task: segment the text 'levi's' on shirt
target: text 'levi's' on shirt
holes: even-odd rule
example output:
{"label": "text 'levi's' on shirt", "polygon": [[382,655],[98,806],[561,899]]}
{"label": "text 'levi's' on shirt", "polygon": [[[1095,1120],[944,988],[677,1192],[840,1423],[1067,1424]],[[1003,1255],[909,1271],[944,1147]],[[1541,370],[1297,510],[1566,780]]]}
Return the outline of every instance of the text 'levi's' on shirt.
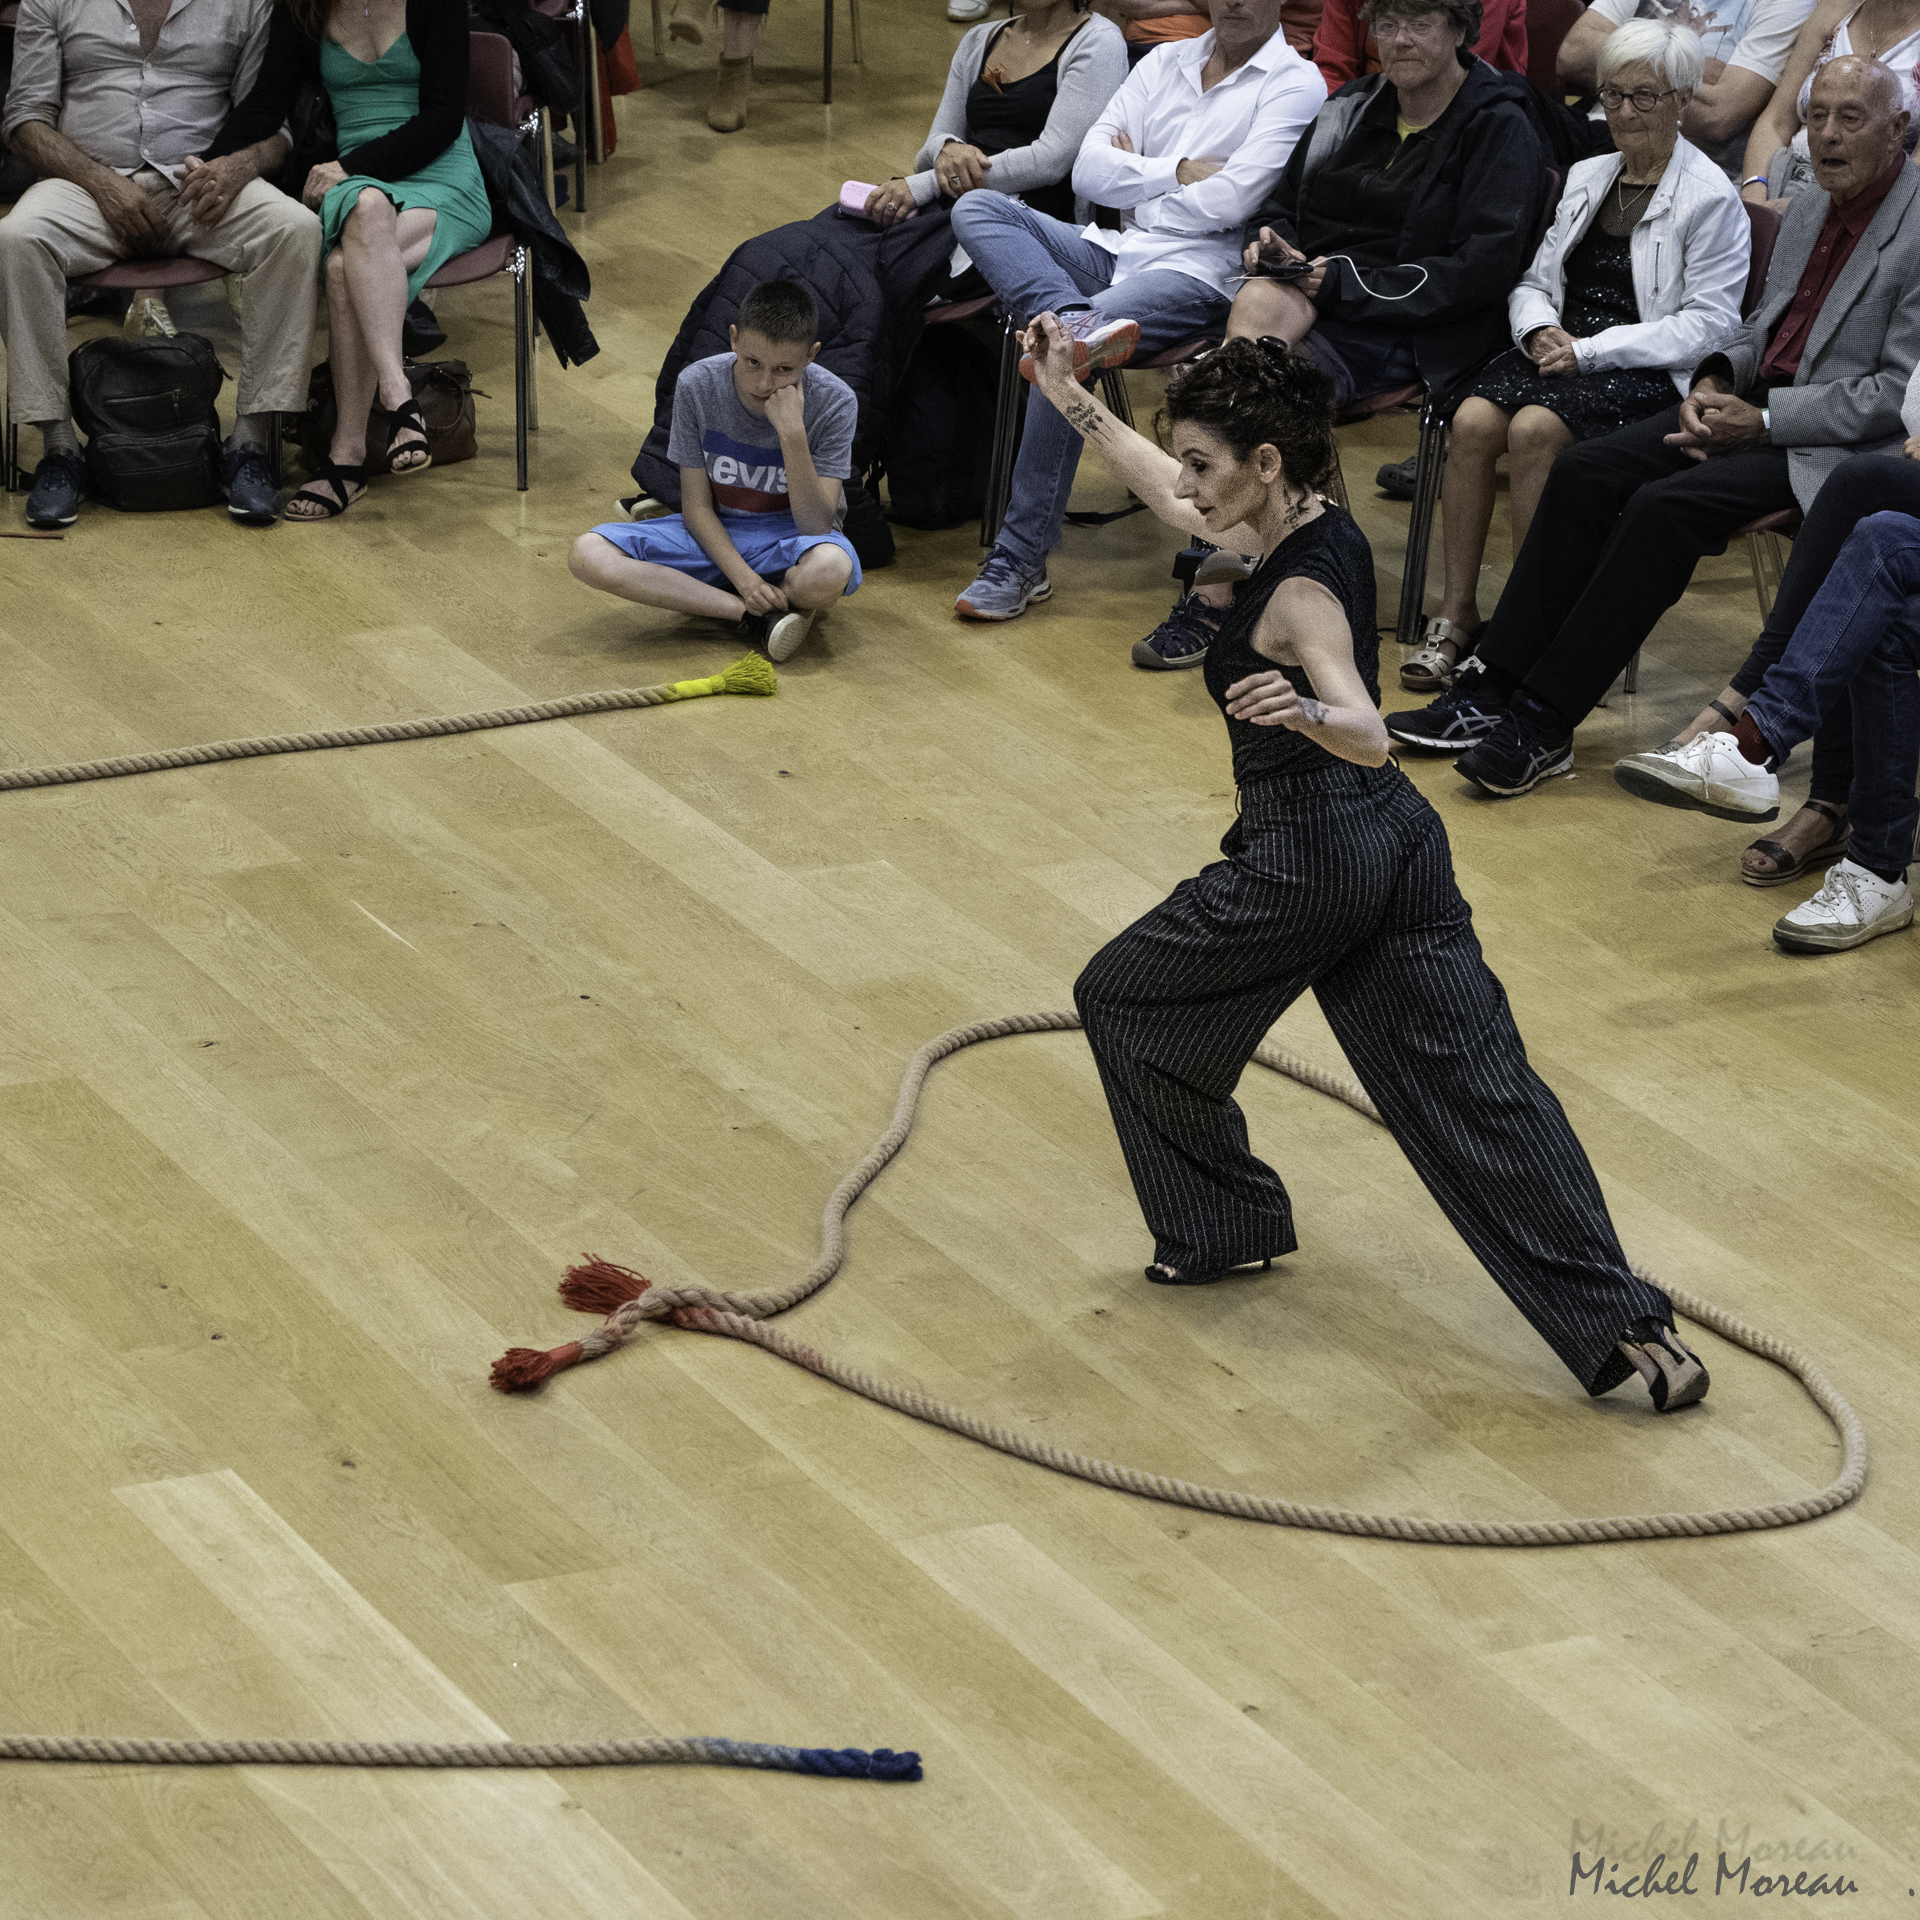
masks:
{"label": "text 'levi's' on shirt", "polygon": [[[695,362],[682,370],[676,383],[668,456],[677,467],[704,469],[718,510],[725,514],[767,514],[792,512],[787,475],[778,432],[768,419],[751,413],[740,399],[734,380],[735,354],[728,352]],[[857,413],[857,400],[847,383],[817,364],[808,364],[802,375],[803,425],[815,471],[822,479],[844,481],[852,475],[851,453]],[[834,525],[844,517],[844,496]]]}

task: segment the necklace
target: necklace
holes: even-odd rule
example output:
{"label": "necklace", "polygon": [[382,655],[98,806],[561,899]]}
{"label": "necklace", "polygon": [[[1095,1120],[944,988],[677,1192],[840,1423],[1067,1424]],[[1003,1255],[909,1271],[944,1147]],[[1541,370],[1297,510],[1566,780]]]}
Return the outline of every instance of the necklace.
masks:
{"label": "necklace", "polygon": [[1656,180],[1634,187],[1630,196],[1628,192],[1623,173],[1617,184],[1616,188],[1619,211],[1622,218],[1626,218],[1629,211],[1628,204],[1629,197],[1637,202],[1643,195],[1650,195],[1660,183]]}

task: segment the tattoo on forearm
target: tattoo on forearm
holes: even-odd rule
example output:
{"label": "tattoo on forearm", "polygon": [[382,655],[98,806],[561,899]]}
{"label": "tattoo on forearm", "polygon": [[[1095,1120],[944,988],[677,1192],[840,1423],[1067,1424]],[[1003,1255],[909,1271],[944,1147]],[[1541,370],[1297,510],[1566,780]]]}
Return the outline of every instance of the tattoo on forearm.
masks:
{"label": "tattoo on forearm", "polygon": [[1329,707],[1312,696],[1302,696],[1300,704],[1302,713],[1308,722],[1317,725],[1327,724],[1331,716]]}
{"label": "tattoo on forearm", "polygon": [[1090,401],[1080,400],[1070,404],[1065,410],[1065,419],[1072,428],[1084,437],[1097,436],[1100,431],[1103,417],[1099,409]]}

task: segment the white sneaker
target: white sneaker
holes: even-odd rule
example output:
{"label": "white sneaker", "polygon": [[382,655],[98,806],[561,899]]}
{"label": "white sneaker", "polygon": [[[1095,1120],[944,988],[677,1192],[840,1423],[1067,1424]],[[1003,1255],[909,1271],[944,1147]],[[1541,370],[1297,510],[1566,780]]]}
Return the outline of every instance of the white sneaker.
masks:
{"label": "white sneaker", "polygon": [[1745,758],[1731,733],[1707,732],[1680,746],[1628,755],[1615,763],[1615,782],[1634,795],[1668,805],[1697,809],[1723,818],[1771,820],[1778,814],[1779,786],[1777,775]]}
{"label": "white sneaker", "polygon": [[991,0],[949,0],[945,17],[951,22],[962,24],[974,24],[986,18],[990,10]]}
{"label": "white sneaker", "polygon": [[1772,932],[1776,944],[1790,951],[1825,952],[1849,950],[1877,937],[1909,927],[1915,915],[1912,895],[1905,878],[1891,884],[1847,858],[1830,869],[1819,892],[1777,922]]}
{"label": "white sneaker", "polygon": [[768,622],[765,645],[770,659],[777,663],[784,662],[796,652],[806,637],[817,615],[817,610],[791,610]]}

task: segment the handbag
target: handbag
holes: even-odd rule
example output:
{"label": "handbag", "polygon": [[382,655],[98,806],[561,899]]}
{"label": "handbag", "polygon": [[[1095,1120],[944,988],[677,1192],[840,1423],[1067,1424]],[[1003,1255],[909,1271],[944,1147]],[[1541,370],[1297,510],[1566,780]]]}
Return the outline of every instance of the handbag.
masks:
{"label": "handbag", "polygon": [[103,338],[84,343],[69,356],[69,386],[73,417],[88,436],[84,454],[90,489],[97,498],[122,511],[139,512],[195,509],[215,504],[222,498],[221,447],[215,401],[225,378],[211,344],[201,335],[182,333],[166,339]]}
{"label": "handbag", "polygon": [[[421,408],[429,451],[435,466],[450,465],[477,457],[476,395],[489,397],[473,386],[470,367],[461,359],[405,364],[410,386]],[[333,438],[338,413],[330,362],[322,362],[311,371],[307,408],[299,423],[298,440],[309,454],[325,458]],[[392,416],[376,402],[369,414],[367,433],[367,470],[370,475],[390,472],[386,451]]]}

